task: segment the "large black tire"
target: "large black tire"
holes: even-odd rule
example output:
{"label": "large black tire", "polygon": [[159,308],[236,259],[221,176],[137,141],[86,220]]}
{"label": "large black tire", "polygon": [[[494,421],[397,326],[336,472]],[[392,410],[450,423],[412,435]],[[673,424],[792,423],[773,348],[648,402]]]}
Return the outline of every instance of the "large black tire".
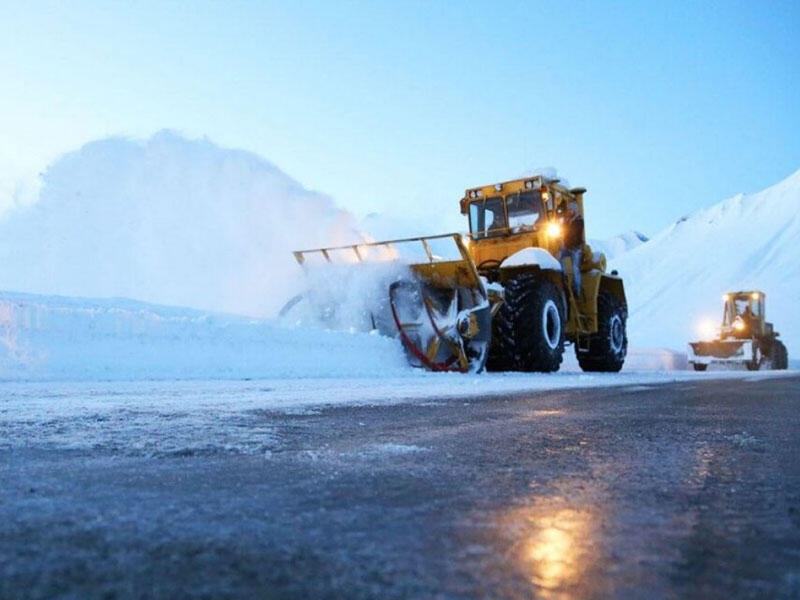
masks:
{"label": "large black tire", "polygon": [[601,291],[598,295],[597,303],[598,319],[598,332],[589,337],[588,351],[580,351],[577,343],[575,347],[576,357],[583,371],[592,372],[619,372],[623,366],[627,351],[627,336],[626,329],[627,311],[623,302],[613,294],[607,291]]}
{"label": "large black tire", "polygon": [[500,311],[492,321],[492,328],[491,341],[486,366],[486,370],[501,372],[513,370],[514,366],[513,357],[513,347],[509,339],[509,332],[512,328],[510,324],[506,323]]}
{"label": "large black tire", "polygon": [[564,331],[566,310],[563,292],[559,287],[544,277],[527,273],[510,281],[505,286],[505,300],[495,317],[493,331],[493,344],[488,367],[492,370],[512,370],[530,372],[553,372],[558,370],[562,362],[564,349]]}
{"label": "large black tire", "polygon": [[788,352],[786,346],[779,340],[775,340],[772,345],[772,368],[775,370],[784,370],[788,368]]}
{"label": "large black tire", "polygon": [[707,364],[703,363],[693,363],[693,367],[695,371],[706,371],[708,366]]}

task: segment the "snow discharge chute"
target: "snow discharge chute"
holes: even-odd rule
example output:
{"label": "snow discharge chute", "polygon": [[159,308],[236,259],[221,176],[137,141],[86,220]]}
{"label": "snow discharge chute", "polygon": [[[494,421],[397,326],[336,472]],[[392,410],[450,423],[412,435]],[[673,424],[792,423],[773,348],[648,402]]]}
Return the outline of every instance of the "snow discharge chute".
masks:
{"label": "snow discharge chute", "polygon": [[[400,337],[410,364],[436,371],[481,372],[486,364],[491,333],[491,308],[486,288],[459,234],[448,234],[298,251],[293,254],[307,274],[311,285],[307,298],[318,318],[333,326],[353,327],[353,316],[363,326],[379,330],[381,334]],[[349,313],[350,321],[344,320],[343,313]]]}

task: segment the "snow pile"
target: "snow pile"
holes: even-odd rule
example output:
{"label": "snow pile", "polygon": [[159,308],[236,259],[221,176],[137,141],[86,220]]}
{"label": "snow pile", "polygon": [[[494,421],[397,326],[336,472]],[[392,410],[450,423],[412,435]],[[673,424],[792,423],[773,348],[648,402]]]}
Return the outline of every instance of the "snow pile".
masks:
{"label": "snow pile", "polygon": [[625,368],[626,376],[581,373],[571,353],[567,353],[560,374],[486,374],[476,379],[459,375],[433,374],[409,367],[399,340],[369,332],[324,329],[312,321],[294,325],[293,319],[261,320],[119,299],[105,300],[38,296],[0,291],[0,382],[86,381],[233,380],[278,380],[271,402],[278,406],[301,399],[302,403],[317,404],[332,401],[372,401],[416,397],[455,397],[557,387],[580,387],[675,380],[674,371],[685,369],[685,358],[666,351],[657,352],[632,350]]}
{"label": "snow pile", "polygon": [[246,152],[222,149],[208,141],[191,141],[164,130],[145,142],[111,139],[94,142],[58,160],[45,172],[39,202],[7,213],[0,222],[0,289],[45,294],[92,297],[127,297],[152,302],[257,316],[275,315],[285,301],[302,287],[301,272],[291,254],[292,249],[359,242],[354,217],[336,207],[329,197],[303,188],[267,161]]}
{"label": "snow pile", "polygon": [[722,294],[727,291],[760,290],[766,294],[766,312],[768,321],[772,321],[789,349],[790,359],[800,353],[800,321],[797,317],[797,307],[800,302],[800,263],[797,259],[797,241],[800,237],[800,170],[783,181],[761,192],[750,195],[738,195],[678,221],[650,241],[610,261],[610,267],[617,269],[624,278],[629,302],[630,319],[628,326],[630,344],[635,347],[652,347],[683,348],[688,341],[698,337],[697,325],[706,318],[718,324],[721,319]]}
{"label": "snow pile", "polygon": [[158,306],[127,300],[95,300],[40,296],[3,292],[0,296],[0,380],[93,380],[275,378],[366,377],[408,375],[409,368],[397,341],[378,335],[323,330],[307,327],[296,329],[281,326],[277,322],[178,308]]}

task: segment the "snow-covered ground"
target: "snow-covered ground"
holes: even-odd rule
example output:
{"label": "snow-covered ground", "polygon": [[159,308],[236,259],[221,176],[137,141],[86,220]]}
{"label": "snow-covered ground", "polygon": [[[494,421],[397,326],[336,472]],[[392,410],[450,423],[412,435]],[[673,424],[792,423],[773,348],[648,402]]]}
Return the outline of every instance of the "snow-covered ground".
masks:
{"label": "snow-covered ground", "polygon": [[625,280],[630,312],[629,338],[633,347],[654,345],[680,349],[685,342],[698,336],[698,328],[704,319],[717,324],[721,321],[722,293],[743,290],[760,290],[766,294],[766,316],[774,325],[789,349],[790,358],[800,356],[800,320],[797,309],[800,304],[800,265],[797,242],[800,237],[800,170],[760,193],[748,195],[741,194],[698,211],[671,225],[651,240],[611,260],[609,266],[618,270]]}
{"label": "snow-covered ground", "polygon": [[[581,372],[569,350],[560,372],[551,374],[489,373],[474,375],[428,373],[408,366],[399,341],[370,332],[331,330],[279,320],[263,320],[119,300],[102,301],[5,293],[0,294],[0,375],[4,401],[13,403],[16,416],[23,398],[32,411],[41,409],[53,400],[60,406],[49,409],[59,412],[74,408],[84,413],[121,409],[127,396],[141,397],[148,386],[154,390],[152,409],[167,406],[173,393],[157,391],[176,388],[184,399],[193,387],[192,410],[201,410],[211,402],[217,411],[252,408],[291,409],[337,403],[377,403],[416,399],[457,399],[480,395],[516,393],[537,390],[625,385],[648,385],[707,377],[763,377],[783,375],[777,372],[718,371],[700,374],[686,370],[685,355],[669,350],[632,348],[622,374],[589,374]],[[66,407],[59,404],[58,398],[69,398]]]}
{"label": "snow-covered ground", "polygon": [[[570,348],[558,374],[485,374],[474,376],[423,373],[408,366],[398,341],[369,332],[352,318],[329,330],[299,318],[276,318],[279,308],[307,284],[290,251],[300,248],[442,232],[435,219],[419,228],[415,217],[399,220],[375,214],[360,222],[321,193],[308,191],[261,158],[163,132],[144,143],[115,139],[93,143],[57,161],[45,174],[40,201],[0,218],[0,291],[0,312],[0,378],[7,393],[16,385],[33,387],[67,381],[93,388],[90,382],[258,381],[257,392],[238,394],[268,406],[301,406],[306,403],[395,401],[404,398],[451,398],[549,388],[655,384],[684,378],[750,376],[742,373],[716,372],[701,374],[686,371],[685,348],[701,315],[718,321],[723,291],[753,288],[767,292],[767,315],[781,332],[794,367],[800,342],[800,324],[793,309],[800,300],[800,273],[794,244],[800,233],[800,172],[762,193],[735,197],[689,216],[648,241],[634,231],[594,246],[609,253],[610,265],[624,277],[630,308],[628,357],[622,374],[584,374],[577,368]],[[352,302],[366,295],[353,281],[333,281],[355,317],[364,312]],[[456,212],[457,198],[444,199],[434,212]],[[249,384],[219,383],[225,389],[247,390]]]}

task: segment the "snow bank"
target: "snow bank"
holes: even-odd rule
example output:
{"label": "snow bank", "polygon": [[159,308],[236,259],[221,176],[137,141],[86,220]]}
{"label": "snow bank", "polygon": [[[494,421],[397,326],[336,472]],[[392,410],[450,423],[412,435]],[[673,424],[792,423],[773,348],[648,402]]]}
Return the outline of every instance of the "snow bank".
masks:
{"label": "snow bank", "polygon": [[[408,366],[399,340],[352,328],[341,330],[325,329],[319,321],[293,311],[282,320],[265,320],[156,305],[122,299],[100,300],[40,296],[3,292],[0,296],[0,382],[69,382],[191,380],[263,380],[280,381],[269,387],[269,402],[283,406],[365,402],[430,397],[446,398],[567,387],[585,387],[665,382],[696,374],[686,370],[686,354],[668,349],[631,348],[622,374],[583,374],[568,347],[561,370],[558,374],[486,373],[478,376],[428,373]],[[362,315],[356,316],[357,325],[363,326]],[[258,395],[264,401],[263,384]]]}
{"label": "snow bank", "polygon": [[0,380],[74,380],[211,379],[365,377],[404,375],[410,370],[400,347],[395,340],[375,334],[324,330],[307,326],[300,328],[281,326],[278,322],[153,305],[118,299],[106,301],[0,293]]}

